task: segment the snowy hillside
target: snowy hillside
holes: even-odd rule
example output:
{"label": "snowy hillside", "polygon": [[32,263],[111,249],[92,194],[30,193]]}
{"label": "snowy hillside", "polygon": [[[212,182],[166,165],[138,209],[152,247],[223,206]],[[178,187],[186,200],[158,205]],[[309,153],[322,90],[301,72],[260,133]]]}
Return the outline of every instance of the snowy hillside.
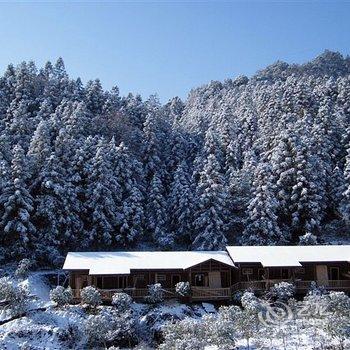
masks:
{"label": "snowy hillside", "polygon": [[[99,314],[108,317],[113,317],[113,322],[119,322],[113,330],[114,342],[127,347],[139,344],[147,344],[146,348],[153,348],[153,344],[160,336],[161,329],[167,321],[177,321],[189,317],[196,320],[207,313],[201,305],[188,306],[171,301],[157,305],[138,304],[133,303],[128,314],[121,316],[116,309],[110,306],[101,306],[96,310],[89,310],[79,305],[73,305],[61,307],[56,307],[54,303],[49,300],[50,288],[48,275],[52,277],[55,273],[54,271],[34,272],[23,280],[13,277],[10,271],[5,271],[10,277],[11,283],[17,286],[26,288],[28,292],[28,299],[24,308],[18,315],[11,308],[5,307],[0,303],[0,348],[12,350],[23,349],[85,349],[89,346],[85,328],[89,318]],[[0,279],[0,297],[4,290]]]}
{"label": "snowy hillside", "polygon": [[[4,317],[4,304],[0,303],[1,316],[0,323],[0,348],[8,350],[77,349],[142,349],[193,350],[256,349],[285,350],[346,349],[350,347],[349,319],[350,299],[342,293],[323,294],[322,290],[314,289],[303,301],[297,302],[293,297],[292,285],[285,283],[275,288],[274,292],[260,299],[248,292],[236,297],[241,307],[234,305],[217,308],[210,304],[196,305],[179,304],[176,300],[146,304],[130,302],[121,304],[98,306],[65,303],[60,305],[48,300],[49,293],[48,276],[50,272],[36,272],[21,280],[10,275],[10,283],[28,287],[29,295],[25,308],[17,315],[13,304],[5,312],[12,312],[12,318]],[[4,292],[4,280],[0,278],[0,297]],[[271,304],[273,298],[275,303]]]}
{"label": "snowy hillside", "polygon": [[60,267],[66,251],[86,250],[141,249],[145,248],[212,250],[221,249],[227,244],[305,244],[317,242],[349,241],[350,205],[350,60],[337,53],[327,52],[305,65],[294,65],[278,62],[250,78],[243,76],[221,82],[213,82],[192,91],[186,101],[175,98],[162,106],[154,95],[145,101],[136,95],[120,96],[117,88],[104,92],[99,80],[90,81],[84,87],[80,79],[72,80],[66,72],[62,58],[39,69],[32,62],[10,65],[0,79],[0,261],[15,261],[24,257],[34,258],[39,265]]}

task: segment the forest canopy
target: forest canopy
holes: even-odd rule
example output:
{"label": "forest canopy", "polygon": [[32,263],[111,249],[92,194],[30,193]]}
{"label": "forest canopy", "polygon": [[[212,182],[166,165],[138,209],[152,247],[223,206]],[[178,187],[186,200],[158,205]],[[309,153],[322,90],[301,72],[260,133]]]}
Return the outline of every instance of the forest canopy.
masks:
{"label": "forest canopy", "polygon": [[350,214],[350,58],[327,50],[311,62],[301,65],[278,62],[250,77],[242,76],[222,82],[215,81],[191,91],[186,102],[177,97],[162,105],[154,95],[144,101],[137,95],[120,96],[117,86],[106,92],[98,79],[82,84],[81,80],[69,78],[61,58],[54,64],[49,62],[40,70],[33,62],[23,62],[17,66],[9,65],[0,80],[0,260],[33,257],[42,262],[56,264],[67,250],[158,249],[186,249],[209,250],[221,249],[227,244],[307,244],[328,241],[330,235],[345,238],[349,229]]}

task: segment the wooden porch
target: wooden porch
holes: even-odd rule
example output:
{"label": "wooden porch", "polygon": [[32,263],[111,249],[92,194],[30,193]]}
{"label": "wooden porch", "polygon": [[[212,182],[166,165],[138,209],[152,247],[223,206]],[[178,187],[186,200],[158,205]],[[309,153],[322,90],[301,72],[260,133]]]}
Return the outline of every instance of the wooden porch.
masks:
{"label": "wooden porch", "polygon": [[[98,289],[101,294],[102,300],[106,301],[110,301],[115,293],[126,293],[132,297],[134,299],[140,299],[146,297],[148,293],[148,289],[146,288],[127,288],[123,289]],[[167,299],[176,297],[175,293],[175,289],[163,289],[164,293],[164,298]],[[80,299],[81,297],[80,292],[81,294],[81,289],[72,289],[73,293],[73,297],[76,299]]]}
{"label": "wooden porch", "polygon": [[[191,295],[188,297],[190,301],[226,301],[231,300],[234,292],[250,290],[259,293],[267,291],[274,285],[284,281],[294,284],[297,293],[306,293],[315,281],[295,281],[287,279],[275,279],[273,280],[249,281],[242,281],[236,283],[230,287],[224,288],[218,288],[200,287],[192,286],[191,291]],[[103,301],[107,302],[111,301],[112,297],[115,293],[126,293],[132,297],[135,301],[140,301],[148,295],[148,288],[124,288],[122,289],[99,289]],[[316,282],[317,286],[325,288],[326,290],[350,292],[350,280],[330,280],[323,282]],[[182,297],[175,293],[175,288],[163,288],[164,299],[181,299]],[[81,289],[72,289],[74,298],[78,300],[80,299],[81,295],[80,296]]]}
{"label": "wooden porch", "polygon": [[230,300],[231,298],[231,288],[208,288],[192,287],[191,299],[195,301],[199,301],[208,300],[206,301],[215,300]]}
{"label": "wooden porch", "polygon": [[312,284],[316,283],[317,286],[325,288],[327,290],[341,291],[350,292],[350,280],[339,280],[317,281],[305,281],[301,280],[281,279],[268,279],[270,280],[250,281],[242,281],[235,284],[231,287],[232,292],[250,290],[258,292],[262,292],[270,289],[272,286],[281,282],[288,282],[294,284],[297,293],[304,293],[309,290]]}
{"label": "wooden porch", "polygon": [[[215,288],[197,287],[193,287],[191,291],[190,299],[194,301],[224,300],[229,300],[231,297],[231,288]],[[115,293],[126,293],[136,300],[140,300],[145,298],[148,294],[148,288],[125,288],[123,289],[99,289],[103,301],[111,301],[112,297]],[[163,293],[164,299],[171,299],[176,298],[181,299],[181,297],[176,293],[174,288],[163,288]],[[72,289],[74,298],[78,300],[81,296],[80,293],[82,289]]]}

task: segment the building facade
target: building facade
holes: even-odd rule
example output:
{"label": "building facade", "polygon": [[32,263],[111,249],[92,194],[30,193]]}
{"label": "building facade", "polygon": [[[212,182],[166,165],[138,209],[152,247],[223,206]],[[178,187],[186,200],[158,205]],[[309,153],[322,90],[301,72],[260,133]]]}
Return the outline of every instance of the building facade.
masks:
{"label": "building facade", "polygon": [[228,246],[226,251],[206,252],[193,251],[163,252],[84,252],[68,253],[63,269],[69,272],[69,285],[73,289],[75,297],[79,299],[81,289],[88,285],[92,285],[99,289],[104,300],[109,301],[114,293],[123,291],[129,294],[136,300],[141,300],[147,295],[149,284],[161,283],[165,298],[179,298],[175,291],[176,283],[181,282],[190,282],[191,292],[187,299],[194,301],[229,301],[236,291],[252,290],[257,293],[263,293],[276,283],[287,281],[295,285],[297,293],[306,293],[313,284],[332,290],[350,292],[350,246],[266,246],[254,247]]}

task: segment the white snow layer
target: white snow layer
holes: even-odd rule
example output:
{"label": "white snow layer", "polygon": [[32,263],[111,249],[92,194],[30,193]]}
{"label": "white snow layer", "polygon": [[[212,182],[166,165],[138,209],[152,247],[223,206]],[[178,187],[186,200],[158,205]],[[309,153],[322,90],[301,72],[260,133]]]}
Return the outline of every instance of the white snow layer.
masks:
{"label": "white snow layer", "polygon": [[321,245],[317,246],[226,246],[227,250],[232,259],[236,263],[242,263],[246,262],[257,263],[261,263],[264,267],[283,266],[301,266],[301,263],[310,262],[350,262],[350,245]]}
{"label": "white snow layer", "polygon": [[226,251],[186,251],[148,252],[144,251],[142,252],[68,252],[63,268],[64,270],[89,270],[89,275],[118,274],[130,274],[130,270],[135,269],[186,269],[211,259],[221,262],[230,266],[235,266]]}

